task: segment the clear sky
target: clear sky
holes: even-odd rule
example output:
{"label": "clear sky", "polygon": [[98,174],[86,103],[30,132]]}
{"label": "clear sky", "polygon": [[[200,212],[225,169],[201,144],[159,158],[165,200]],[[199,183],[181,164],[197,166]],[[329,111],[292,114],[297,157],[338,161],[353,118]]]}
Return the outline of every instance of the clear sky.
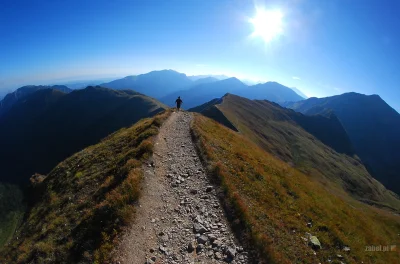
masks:
{"label": "clear sky", "polygon": [[[172,69],[189,74],[221,74],[263,81],[277,81],[289,87],[297,87],[309,96],[322,97],[352,91],[368,94],[378,94],[399,112],[400,108],[400,0],[298,0],[276,1],[217,0],[130,0],[79,0],[24,1],[14,0],[1,0],[0,8],[0,91],[9,91],[26,84],[47,84],[57,81],[117,77],[148,72],[152,70]],[[258,25],[253,23],[258,10],[277,12],[281,15],[280,27],[275,35],[267,40],[255,31]]]}

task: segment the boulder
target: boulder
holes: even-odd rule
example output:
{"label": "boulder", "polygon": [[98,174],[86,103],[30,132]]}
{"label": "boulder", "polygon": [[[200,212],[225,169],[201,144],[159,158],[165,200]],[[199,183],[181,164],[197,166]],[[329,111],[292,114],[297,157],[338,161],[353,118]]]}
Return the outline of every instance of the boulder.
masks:
{"label": "boulder", "polygon": [[316,236],[310,236],[309,241],[309,245],[314,249],[321,249],[322,247],[321,248],[321,244],[320,242]]}

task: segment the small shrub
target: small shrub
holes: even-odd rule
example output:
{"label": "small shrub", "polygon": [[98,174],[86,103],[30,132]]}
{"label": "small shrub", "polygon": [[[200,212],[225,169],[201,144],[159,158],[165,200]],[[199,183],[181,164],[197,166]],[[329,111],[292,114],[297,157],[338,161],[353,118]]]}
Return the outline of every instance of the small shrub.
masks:
{"label": "small shrub", "polygon": [[75,178],[80,179],[83,175],[84,174],[80,171],[75,174]]}

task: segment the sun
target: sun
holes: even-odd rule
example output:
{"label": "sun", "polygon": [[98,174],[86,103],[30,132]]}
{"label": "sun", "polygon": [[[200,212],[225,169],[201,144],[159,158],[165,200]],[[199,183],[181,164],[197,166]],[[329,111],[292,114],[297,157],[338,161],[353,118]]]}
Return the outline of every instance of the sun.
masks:
{"label": "sun", "polygon": [[282,21],[283,15],[280,10],[268,10],[257,8],[256,16],[248,21],[253,24],[254,30],[252,34],[253,37],[260,37],[267,43],[272,40],[283,32],[282,25]]}

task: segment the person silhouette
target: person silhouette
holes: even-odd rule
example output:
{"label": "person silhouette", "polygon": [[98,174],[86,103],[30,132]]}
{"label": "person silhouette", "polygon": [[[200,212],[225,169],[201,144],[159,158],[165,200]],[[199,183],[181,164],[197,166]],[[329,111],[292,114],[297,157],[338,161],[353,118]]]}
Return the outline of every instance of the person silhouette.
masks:
{"label": "person silhouette", "polygon": [[176,101],[177,110],[180,111],[181,104],[183,103],[183,102],[180,97],[179,95]]}

